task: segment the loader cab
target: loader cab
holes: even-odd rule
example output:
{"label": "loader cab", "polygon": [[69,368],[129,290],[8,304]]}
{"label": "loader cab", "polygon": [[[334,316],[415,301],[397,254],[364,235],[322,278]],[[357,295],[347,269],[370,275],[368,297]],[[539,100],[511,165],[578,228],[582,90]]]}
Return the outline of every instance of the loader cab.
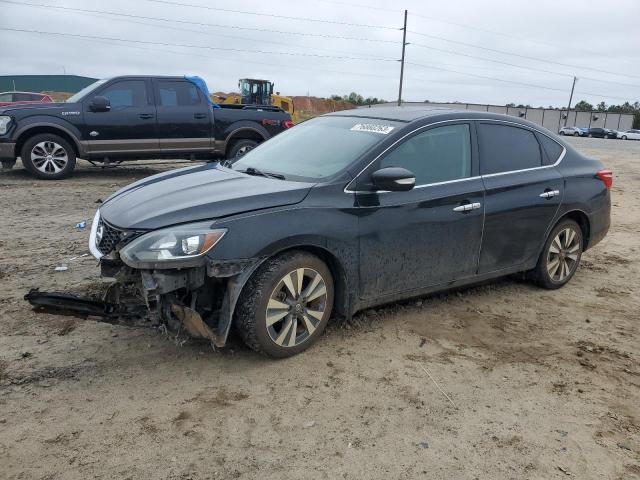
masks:
{"label": "loader cab", "polygon": [[241,103],[249,105],[271,105],[271,96],[273,92],[273,83],[267,80],[249,79],[239,79],[239,87],[241,98]]}

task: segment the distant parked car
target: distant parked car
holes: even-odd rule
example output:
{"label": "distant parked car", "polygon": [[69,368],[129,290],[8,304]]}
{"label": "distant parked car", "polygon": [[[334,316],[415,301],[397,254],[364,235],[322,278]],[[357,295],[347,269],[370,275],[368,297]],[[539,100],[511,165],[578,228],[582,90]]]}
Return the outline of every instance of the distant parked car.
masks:
{"label": "distant parked car", "polygon": [[612,130],[598,127],[590,128],[589,127],[587,135],[588,137],[601,138],[617,138],[617,132]]}
{"label": "distant parked car", "polygon": [[20,104],[45,103],[53,103],[53,99],[48,95],[39,93],[27,92],[12,91],[8,92],[4,92],[0,93],[0,106],[8,106]]}
{"label": "distant parked car", "polygon": [[573,126],[574,127],[565,127],[567,126],[560,128],[559,133],[559,135],[582,136],[586,135],[585,134],[585,129]]}
{"label": "distant parked car", "polygon": [[617,138],[624,140],[640,140],[640,130],[636,129],[632,129],[625,132],[617,132]]}

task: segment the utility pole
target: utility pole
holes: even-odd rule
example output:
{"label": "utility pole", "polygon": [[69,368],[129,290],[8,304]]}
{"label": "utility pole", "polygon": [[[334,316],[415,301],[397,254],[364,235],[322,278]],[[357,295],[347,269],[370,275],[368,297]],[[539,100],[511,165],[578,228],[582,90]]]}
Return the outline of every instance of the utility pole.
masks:
{"label": "utility pole", "polygon": [[575,85],[577,80],[577,77],[574,76],[573,78],[573,82],[571,92],[565,120],[564,125],[566,127],[569,114],[571,107],[572,99],[574,92]]}
{"label": "utility pole", "polygon": [[398,106],[400,106],[402,102],[402,95],[403,79],[405,56],[405,50],[407,43],[406,44],[407,24],[407,18],[408,12],[406,9],[404,12],[404,22],[403,33],[402,52],[401,63],[400,76],[399,87],[398,102]]}

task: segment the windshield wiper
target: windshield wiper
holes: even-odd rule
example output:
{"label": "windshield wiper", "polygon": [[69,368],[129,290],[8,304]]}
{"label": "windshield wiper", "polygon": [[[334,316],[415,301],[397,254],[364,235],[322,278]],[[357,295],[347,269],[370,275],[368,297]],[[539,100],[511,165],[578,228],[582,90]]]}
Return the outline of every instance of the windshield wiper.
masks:
{"label": "windshield wiper", "polygon": [[242,171],[241,172],[241,173],[245,173],[251,175],[258,176],[269,177],[282,180],[285,180],[285,176],[280,174],[268,172],[264,172],[253,167],[249,167]]}

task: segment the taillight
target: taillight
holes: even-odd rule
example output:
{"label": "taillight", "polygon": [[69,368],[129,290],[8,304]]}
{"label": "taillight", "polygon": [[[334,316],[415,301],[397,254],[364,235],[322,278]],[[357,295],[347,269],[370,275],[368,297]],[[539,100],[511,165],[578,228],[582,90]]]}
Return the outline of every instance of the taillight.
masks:
{"label": "taillight", "polygon": [[602,169],[597,172],[596,175],[600,180],[602,180],[608,190],[611,189],[613,181],[613,172],[610,170],[606,169]]}
{"label": "taillight", "polygon": [[290,128],[294,126],[294,124],[292,120],[283,120],[282,123],[282,127],[286,129]]}

